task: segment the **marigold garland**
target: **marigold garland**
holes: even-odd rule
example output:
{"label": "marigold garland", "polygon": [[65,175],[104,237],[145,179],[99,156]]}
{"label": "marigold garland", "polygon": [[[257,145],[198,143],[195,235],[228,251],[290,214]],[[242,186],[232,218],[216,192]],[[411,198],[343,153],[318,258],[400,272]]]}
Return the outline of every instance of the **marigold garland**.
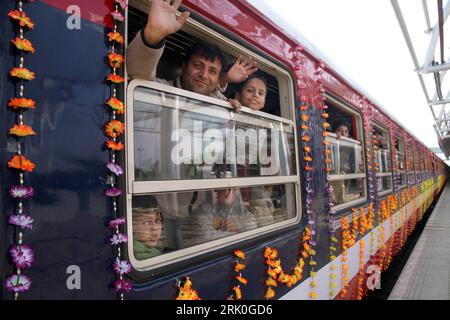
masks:
{"label": "marigold garland", "polygon": [[238,283],[232,289],[233,293],[228,297],[228,300],[242,300],[243,295],[242,294],[241,284],[246,285],[248,284],[248,280],[242,276],[242,275],[241,271],[245,270],[246,266],[243,262],[246,258],[245,253],[241,250],[235,250],[234,255],[238,258],[234,266],[234,270],[237,274],[238,275],[234,278],[236,279]]}
{"label": "marigold garland", "polygon": [[186,281],[182,284],[180,283],[178,287],[179,287],[179,292],[178,296],[175,300],[201,300],[197,291],[193,289],[193,285],[189,277],[186,277]]}
{"label": "marigold garland", "polygon": [[36,134],[32,127],[24,124],[24,111],[36,108],[34,100],[24,98],[25,89],[24,80],[31,81],[35,79],[36,74],[25,68],[25,54],[36,52],[30,41],[24,38],[24,31],[23,26],[33,30],[35,25],[31,18],[26,15],[22,1],[17,1],[18,8],[9,12],[8,15],[12,20],[18,24],[19,35],[10,41],[20,56],[18,67],[14,67],[10,70],[9,75],[17,80],[19,89],[18,96],[10,99],[8,105],[12,110],[18,114],[17,121],[9,130],[8,134],[15,137],[17,142],[17,153],[8,161],[8,167],[19,171],[18,176],[19,184],[9,187],[9,194],[16,202],[15,213],[9,216],[8,223],[16,228],[17,237],[9,250],[10,257],[15,267],[15,273],[6,277],[5,286],[8,291],[12,293],[15,300],[19,299],[19,294],[30,290],[33,281],[27,276],[23,274],[23,270],[32,267],[35,258],[34,253],[31,247],[24,243],[24,231],[31,229],[34,221],[32,217],[23,214],[24,208],[23,200],[34,196],[34,189],[30,186],[25,186],[25,172],[31,172],[35,169],[36,165],[24,156],[22,144],[23,139]]}
{"label": "marigold garland", "polygon": [[[130,281],[126,280],[125,277],[131,270],[131,265],[127,260],[123,260],[122,256],[121,245],[128,243],[128,237],[123,233],[122,229],[126,222],[125,217],[120,214],[118,207],[118,199],[123,193],[121,189],[117,187],[118,181],[118,177],[123,174],[123,170],[117,162],[117,153],[124,150],[123,144],[116,139],[125,132],[125,124],[115,118],[125,113],[125,104],[117,98],[117,92],[119,89],[118,85],[124,82],[124,78],[117,74],[124,61],[123,56],[118,52],[123,50],[123,37],[118,31],[118,23],[125,21],[120,10],[126,9],[127,1],[113,0],[115,9],[111,14],[114,20],[113,31],[107,34],[111,46],[108,55],[108,62],[113,72],[106,77],[111,83],[111,97],[106,103],[112,112],[111,117],[111,121],[105,125],[104,131],[107,136],[113,140],[107,140],[106,145],[109,150],[111,158],[110,162],[106,166],[111,178],[109,187],[105,192],[105,196],[110,197],[112,202],[113,211],[110,226],[114,233],[110,240],[111,245],[115,248],[115,262],[113,269],[117,278],[113,285],[121,300],[124,300],[124,292],[130,292],[133,287]],[[191,283],[188,277],[184,287],[186,290],[180,288],[180,297],[184,296],[189,297],[197,293],[190,289]],[[121,17],[124,19],[117,19]]]}

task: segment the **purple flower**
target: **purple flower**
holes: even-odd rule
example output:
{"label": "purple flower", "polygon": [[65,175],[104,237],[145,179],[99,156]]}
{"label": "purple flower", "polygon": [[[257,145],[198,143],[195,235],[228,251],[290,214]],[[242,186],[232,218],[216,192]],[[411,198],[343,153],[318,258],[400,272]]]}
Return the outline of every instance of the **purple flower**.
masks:
{"label": "purple flower", "polygon": [[128,237],[125,235],[120,233],[118,234],[113,235],[110,241],[112,245],[118,245],[123,243],[127,243],[128,241]]}
{"label": "purple flower", "polygon": [[120,279],[114,282],[115,290],[117,292],[121,291],[130,292],[132,288],[132,284],[126,280]]}
{"label": "purple flower", "polygon": [[34,190],[32,187],[18,186],[13,186],[9,188],[9,193],[12,198],[19,199],[23,199],[34,196]]}
{"label": "purple flower", "polygon": [[309,220],[308,223],[308,225],[313,226],[315,223],[315,221],[313,220]]}
{"label": "purple flower", "polygon": [[315,241],[310,240],[309,243],[311,246],[316,246],[317,245]]}
{"label": "purple flower", "polygon": [[117,258],[113,265],[113,268],[116,273],[120,275],[122,275],[127,274],[131,272],[131,266],[129,262],[125,260],[121,260],[118,258]]}
{"label": "purple flower", "polygon": [[307,209],[307,214],[313,214],[313,210],[311,209]]}
{"label": "purple flower", "polygon": [[120,165],[111,162],[106,165],[106,166],[109,170],[117,176],[123,175],[123,170]]}
{"label": "purple flower", "polygon": [[306,188],[307,195],[308,194],[312,194],[313,192],[314,191],[310,188]]}
{"label": "purple flower", "polygon": [[119,12],[112,12],[111,14],[114,20],[121,21],[122,23],[125,19],[123,15]]}
{"label": "purple flower", "polygon": [[117,188],[111,188],[107,190],[106,189],[105,195],[109,197],[116,197],[122,195],[122,190]]}
{"label": "purple flower", "polygon": [[22,228],[23,229],[32,229],[33,218],[23,215],[11,215],[9,218],[9,224],[17,226]]}
{"label": "purple flower", "polygon": [[113,229],[114,229],[121,225],[124,225],[126,222],[125,218],[121,217],[123,218],[114,219],[116,220],[111,220],[109,223],[109,227]]}
{"label": "purple flower", "polygon": [[15,245],[13,246],[12,246],[9,252],[10,252],[12,259],[14,263],[18,268],[22,269],[30,267],[34,261],[34,254],[32,249],[27,245],[17,246],[19,245]]}
{"label": "purple flower", "polygon": [[307,198],[306,200],[306,204],[309,205],[310,205],[314,202],[313,201],[311,198]]}
{"label": "purple flower", "polygon": [[115,2],[119,4],[122,9],[126,9],[128,5],[128,0],[115,0]]}
{"label": "purple flower", "polygon": [[15,292],[13,293],[20,292],[24,292],[29,290],[31,286],[32,283],[30,278],[24,275],[12,275],[6,279],[6,287],[9,292]]}

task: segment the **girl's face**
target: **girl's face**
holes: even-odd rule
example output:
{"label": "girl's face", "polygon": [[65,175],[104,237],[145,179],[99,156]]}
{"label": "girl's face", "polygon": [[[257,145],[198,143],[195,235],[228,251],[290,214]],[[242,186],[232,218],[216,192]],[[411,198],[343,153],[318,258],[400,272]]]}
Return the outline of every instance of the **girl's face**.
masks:
{"label": "girl's face", "polygon": [[252,78],[254,79],[249,80],[241,91],[241,92],[236,94],[236,98],[240,101],[242,105],[250,108],[253,110],[260,110],[264,108],[265,104],[266,96],[267,92],[267,88],[265,84],[262,80],[257,78]]}
{"label": "girl's face", "polygon": [[149,209],[149,211],[140,213],[136,215],[133,219],[133,234],[135,239],[143,243],[148,246],[155,246],[159,240],[161,236],[162,228],[162,218],[161,214],[158,209]]}

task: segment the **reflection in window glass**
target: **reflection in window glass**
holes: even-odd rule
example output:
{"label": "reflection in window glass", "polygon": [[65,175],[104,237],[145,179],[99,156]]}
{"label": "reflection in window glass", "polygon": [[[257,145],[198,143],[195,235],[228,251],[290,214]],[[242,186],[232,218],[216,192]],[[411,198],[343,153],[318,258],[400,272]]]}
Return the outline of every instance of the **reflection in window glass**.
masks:
{"label": "reflection in window glass", "polygon": [[332,200],[336,205],[340,205],[344,204],[361,199],[366,197],[365,189],[366,191],[365,184],[365,178],[356,179],[340,180],[335,180],[330,182],[331,187],[333,188],[333,192],[334,196],[332,196]]}
{"label": "reflection in window glass", "polygon": [[247,114],[234,114],[228,109],[198,100],[145,88],[138,87],[135,91],[134,102],[134,131],[135,181],[183,180],[229,178],[272,176],[287,176],[296,175],[294,133],[293,126],[280,121],[267,119]]}
{"label": "reflection in window glass", "polygon": [[366,197],[366,188],[365,169],[363,161],[363,151],[360,142],[349,138],[341,137],[339,140],[334,133],[330,133],[326,139],[330,143],[329,148],[331,152],[330,158],[331,160],[330,185],[333,190],[332,202],[337,206],[346,204],[355,201],[363,199]]}
{"label": "reflection in window glass", "polygon": [[398,187],[401,188],[405,186],[406,186],[407,182],[406,177],[407,172],[406,168],[406,164],[405,145],[403,139],[397,137],[396,139],[395,148],[395,154],[396,160],[398,164],[398,168],[395,174],[398,182]]}
{"label": "reflection in window glass", "polygon": [[134,256],[139,260],[146,260],[160,255],[231,236],[237,234],[291,219],[295,217],[295,187],[291,184],[282,185],[224,189],[192,192],[185,192],[134,196],[132,201],[133,209],[132,222],[133,246]]}
{"label": "reflection in window glass", "polygon": [[391,192],[393,187],[392,174],[392,162],[391,155],[390,142],[389,138],[388,131],[377,125],[375,125],[374,128],[373,139],[375,162],[376,181],[377,189],[378,194]]}

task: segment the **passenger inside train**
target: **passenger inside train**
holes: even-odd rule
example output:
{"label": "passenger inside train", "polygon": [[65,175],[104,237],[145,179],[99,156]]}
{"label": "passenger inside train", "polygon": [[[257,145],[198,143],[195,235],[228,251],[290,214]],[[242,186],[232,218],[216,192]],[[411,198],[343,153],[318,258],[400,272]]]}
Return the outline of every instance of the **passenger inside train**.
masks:
{"label": "passenger inside train", "polygon": [[[154,181],[170,182],[174,191],[158,191],[151,192],[158,202],[164,217],[164,253],[176,251],[250,231],[292,219],[296,216],[296,189],[291,177],[297,175],[294,126],[290,124],[290,109],[281,109],[281,101],[287,105],[289,98],[289,85],[279,86],[280,77],[272,74],[276,68],[263,66],[258,71],[248,51],[227,48],[226,42],[214,41],[184,26],[185,15],[177,19],[174,13],[177,8],[166,1],[152,1],[148,16],[137,10],[129,9],[129,38],[133,39],[127,49],[127,70],[130,78],[155,81],[163,85],[184,89],[230,102],[235,111],[245,105],[245,113],[232,115],[221,103],[204,102],[201,98],[171,89],[163,90],[138,87],[135,92],[134,114],[135,180],[139,182]],[[215,187],[208,190],[180,191],[192,181],[205,179],[226,180],[245,178],[262,178],[266,177],[278,177],[278,184],[263,184],[241,187]],[[236,154],[229,170],[220,173],[216,165],[228,162],[228,143],[235,141]],[[157,25],[150,21],[165,8],[169,14]],[[220,145],[222,140],[226,150],[210,149],[214,145]],[[157,37],[147,30],[154,30],[165,29]],[[179,161],[173,162],[173,154],[182,156]],[[178,141],[170,140],[177,131]],[[267,117],[263,114],[286,118]],[[249,59],[242,59],[242,55],[247,55]]]}
{"label": "passenger inside train", "polygon": [[377,180],[377,191],[381,196],[391,191],[393,187],[392,178],[391,152],[389,140],[389,136],[388,132],[385,128],[378,124],[374,124],[373,131],[372,140],[374,147],[375,164],[374,163]]}
{"label": "passenger inside train", "polygon": [[[238,58],[231,68],[225,73],[226,60],[220,48],[214,45],[203,42],[197,42],[190,49],[183,63],[181,76],[177,78],[175,82],[159,79],[158,81],[170,85],[223,100],[228,100],[235,110],[239,111],[240,105],[236,99],[227,99],[222,93],[228,84],[242,82],[258,69],[250,59],[246,61]],[[156,79],[156,70],[164,50],[166,37],[180,30],[188,17],[190,12],[183,12],[178,18],[175,13],[182,2],[172,3],[165,1],[157,0],[150,3],[147,23],[144,29],[138,32],[134,39],[127,48],[127,66],[129,77],[136,79],[144,79],[152,81]]]}
{"label": "passenger inside train", "polygon": [[141,196],[133,198],[133,217],[132,221],[133,227],[133,243],[134,255],[137,260],[145,260],[162,254],[164,246],[163,217],[159,204],[153,196]]}
{"label": "passenger inside train", "polygon": [[330,185],[332,189],[332,201],[336,205],[338,210],[346,208],[358,201],[364,200],[366,196],[365,175],[365,171],[363,159],[363,149],[361,148],[362,142],[360,130],[361,126],[361,120],[358,114],[344,104],[331,98],[327,100],[328,111],[332,130],[329,134],[326,139],[330,143],[331,159]]}

